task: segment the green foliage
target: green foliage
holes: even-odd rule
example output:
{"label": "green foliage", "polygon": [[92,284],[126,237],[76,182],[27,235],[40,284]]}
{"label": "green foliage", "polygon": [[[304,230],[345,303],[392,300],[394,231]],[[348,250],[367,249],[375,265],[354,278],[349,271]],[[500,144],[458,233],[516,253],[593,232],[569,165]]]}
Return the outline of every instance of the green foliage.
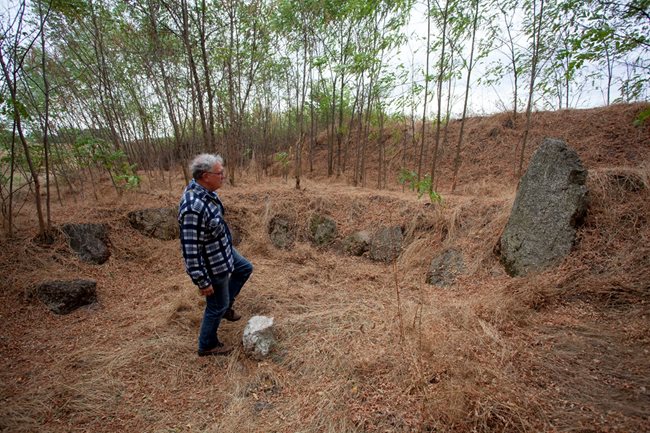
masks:
{"label": "green foliage", "polygon": [[274,155],[274,160],[280,164],[282,169],[282,175],[285,181],[286,181],[287,177],[288,177],[289,167],[290,162],[289,155],[287,152],[282,151],[275,154]]}
{"label": "green foliage", "polygon": [[116,180],[118,181],[122,188],[128,190],[132,190],[136,189],[140,186],[141,180],[140,176],[135,173],[135,169],[136,165],[134,164],[123,166],[123,170],[127,170],[131,173],[125,174],[121,174],[116,176]]}
{"label": "green foliage", "polygon": [[23,103],[19,100],[15,100],[7,95],[0,94],[0,116],[10,119],[14,119],[14,114],[16,111],[23,121],[30,119],[30,115],[27,109]]}
{"label": "green foliage", "polygon": [[10,151],[12,137],[11,131],[4,128],[0,128],[0,188],[5,189],[9,183],[10,179],[9,174],[11,163],[12,157]]}
{"label": "green foliage", "polygon": [[82,0],[55,0],[50,2],[50,6],[52,11],[71,17],[79,17],[84,15],[90,13],[90,4]]}
{"label": "green foliage", "polygon": [[639,127],[644,126],[648,118],[650,118],[650,107],[648,107],[640,112],[635,119],[633,125]]}
{"label": "green foliage", "polygon": [[650,4],[647,0],[626,0],[618,2],[603,0],[566,0],[561,3],[560,9],[566,16],[566,22],[561,24],[570,29],[569,46],[557,52],[559,58],[570,58],[568,74],[578,69],[597,66],[604,71],[612,71],[613,66],[622,65],[626,70],[626,76],[619,79],[620,90],[624,100],[638,100],[650,86],[650,82],[647,78],[647,72],[650,65],[650,44],[648,12]]}
{"label": "green foliage", "polygon": [[75,140],[73,152],[80,167],[87,167],[91,165],[99,166],[105,169],[116,182],[115,187],[128,190],[139,187],[141,180],[136,171],[136,164],[130,164],[125,153],[121,150],[114,149],[104,140],[88,135],[82,135]]}
{"label": "green foliage", "polygon": [[[12,131],[8,129],[0,128],[0,166],[8,172],[10,167],[12,158],[11,147],[12,140],[14,140],[13,153],[13,162],[17,172],[29,173],[29,165],[22,145],[17,133],[12,138]],[[43,148],[41,144],[36,142],[32,142],[28,140],[28,148],[31,161],[37,171],[39,170],[43,162]]]}
{"label": "green foliage", "polygon": [[288,166],[289,162],[289,156],[287,152],[281,151],[283,152],[277,152],[274,156],[274,161],[279,162],[282,167],[285,168]]}
{"label": "green foliage", "polygon": [[398,180],[400,184],[408,186],[410,190],[414,191],[418,194],[418,198],[420,198],[426,193],[429,197],[431,203],[441,203],[443,200],[440,194],[433,190],[431,178],[430,174],[426,174],[425,177],[418,181],[416,172],[403,168],[399,172]]}

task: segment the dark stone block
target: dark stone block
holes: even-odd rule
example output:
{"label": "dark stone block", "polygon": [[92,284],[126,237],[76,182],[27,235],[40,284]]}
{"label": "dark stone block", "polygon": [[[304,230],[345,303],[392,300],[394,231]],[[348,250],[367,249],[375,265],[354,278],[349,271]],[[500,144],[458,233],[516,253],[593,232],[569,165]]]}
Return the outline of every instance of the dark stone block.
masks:
{"label": "dark stone block", "polygon": [[399,255],[401,251],[403,236],[401,227],[396,226],[394,227],[383,227],[373,234],[370,243],[370,258],[377,261],[390,262],[396,259]]}
{"label": "dark stone block", "polygon": [[281,249],[289,249],[293,246],[295,238],[293,227],[293,225],[288,217],[280,215],[276,215],[269,222],[268,232],[273,245]]}
{"label": "dark stone block", "polygon": [[311,217],[309,227],[311,236],[314,243],[319,246],[328,245],[336,239],[337,233],[337,226],[335,221],[331,218],[327,216],[315,214]]}
{"label": "dark stone block", "polygon": [[62,281],[60,280],[45,282],[38,286],[36,290],[36,296],[52,311],[57,314],[67,314],[82,306],[91,304],[97,302],[96,291],[96,281],[79,279],[79,280]]}
{"label": "dark stone block", "polygon": [[70,248],[84,261],[95,264],[102,264],[106,262],[110,256],[110,251],[108,247],[108,227],[103,224],[65,224],[61,229],[67,237]]}

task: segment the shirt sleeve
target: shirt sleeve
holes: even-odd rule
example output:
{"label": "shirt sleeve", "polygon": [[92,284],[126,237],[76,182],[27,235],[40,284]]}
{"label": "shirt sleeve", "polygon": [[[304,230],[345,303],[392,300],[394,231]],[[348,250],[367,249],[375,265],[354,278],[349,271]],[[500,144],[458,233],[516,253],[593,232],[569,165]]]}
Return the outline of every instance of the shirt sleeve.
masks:
{"label": "shirt sleeve", "polygon": [[211,282],[207,272],[201,252],[202,245],[199,240],[199,235],[201,223],[200,214],[190,210],[186,210],[180,217],[180,238],[183,258],[185,263],[186,271],[194,283],[201,289],[209,286]]}

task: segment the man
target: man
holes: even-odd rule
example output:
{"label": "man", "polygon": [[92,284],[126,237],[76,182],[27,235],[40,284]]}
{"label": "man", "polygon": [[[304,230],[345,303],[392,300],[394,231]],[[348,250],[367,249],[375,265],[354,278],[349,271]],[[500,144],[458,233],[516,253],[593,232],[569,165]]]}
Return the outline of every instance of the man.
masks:
{"label": "man", "polygon": [[193,179],[185,189],[180,202],[178,218],[180,229],[181,248],[187,272],[202,295],[206,297],[206,305],[199,335],[198,356],[227,355],[233,350],[232,346],[227,345],[218,340],[217,333],[222,318],[231,321],[237,321],[242,317],[233,310],[233,302],[253,271],[253,265],[238,253],[233,246],[230,231],[224,219],[224,208],[216,192],[222,185],[225,178],[222,158],[218,155],[202,154],[196,157],[189,166]]}

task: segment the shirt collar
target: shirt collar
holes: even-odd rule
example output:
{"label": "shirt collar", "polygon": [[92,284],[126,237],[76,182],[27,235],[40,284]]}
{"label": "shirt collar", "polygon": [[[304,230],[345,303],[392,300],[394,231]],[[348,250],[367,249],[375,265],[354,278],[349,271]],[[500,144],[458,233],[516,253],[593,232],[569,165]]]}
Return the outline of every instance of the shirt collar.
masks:
{"label": "shirt collar", "polygon": [[217,195],[216,191],[210,191],[206,188],[204,187],[194,179],[193,178],[188,186],[188,189],[191,189],[196,191],[197,193],[202,194],[206,194],[211,197],[215,199],[218,199],[218,195]]}

